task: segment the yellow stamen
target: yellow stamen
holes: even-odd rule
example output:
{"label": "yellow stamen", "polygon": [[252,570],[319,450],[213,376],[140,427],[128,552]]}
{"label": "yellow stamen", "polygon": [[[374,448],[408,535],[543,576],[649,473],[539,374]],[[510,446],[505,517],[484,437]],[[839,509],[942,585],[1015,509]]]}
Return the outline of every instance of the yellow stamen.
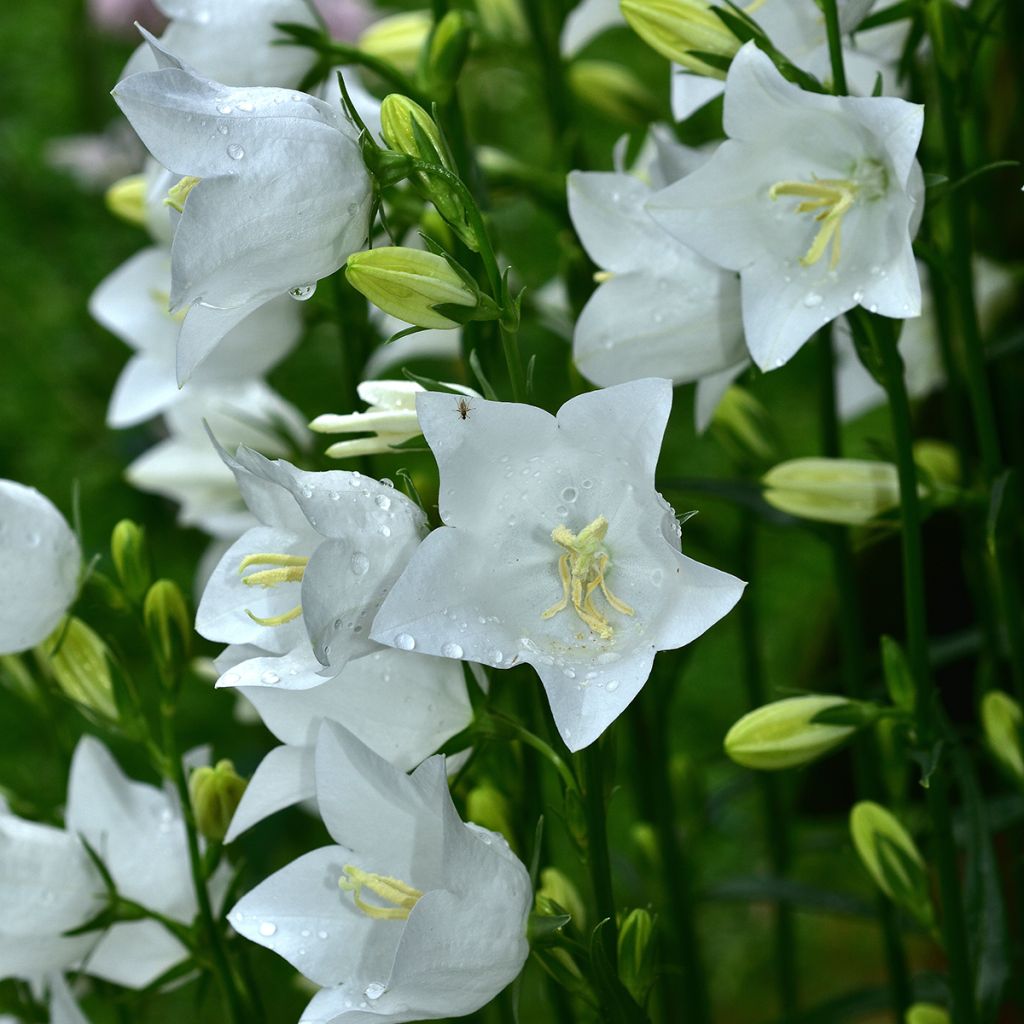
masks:
{"label": "yellow stamen", "polygon": [[552,540],[567,551],[559,557],[558,568],[563,590],[561,599],[541,614],[543,619],[549,619],[568,607],[570,601],[578,617],[596,634],[603,639],[611,639],[615,630],[594,603],[594,592],[599,588],[610,606],[621,614],[631,616],[635,614],[634,609],[613,595],[608,588],[605,577],[611,559],[602,545],[609,525],[605,516],[599,516],[575,535],[564,525],[557,526],[551,533]]}
{"label": "yellow stamen", "polygon": [[[365,871],[352,865],[344,865],[344,876],[339,879],[339,887],[344,891],[353,893],[356,907],[371,918],[389,920],[405,920],[423,895],[421,891],[398,879]],[[365,887],[391,906],[381,906],[365,902],[362,898],[362,891]]]}
{"label": "yellow stamen", "polygon": [[[260,565],[267,565],[273,568],[262,569],[242,577],[242,582],[248,586],[257,586],[263,588],[271,588],[280,584],[302,582],[309,557],[274,553],[256,553],[247,556],[240,562],[239,573],[245,573],[246,569]],[[291,622],[302,614],[302,607],[299,605],[280,615],[266,618],[257,616],[250,609],[245,609],[246,613],[253,621],[262,626],[273,627]]]}
{"label": "yellow stamen", "polygon": [[250,609],[245,609],[246,614],[255,622],[259,625],[269,627],[274,627],[288,623],[299,617],[302,613],[302,605],[297,605],[289,611],[277,616],[269,617],[262,617],[255,615]]}
{"label": "yellow stamen", "polygon": [[818,263],[831,243],[829,266],[834,271],[841,257],[841,230],[842,220],[856,202],[860,189],[858,182],[845,179],[816,179],[810,182],[790,181],[777,182],[769,190],[769,197],[774,201],[780,196],[800,197],[806,200],[797,205],[795,212],[802,214],[814,214],[814,222],[822,224],[807,252],[799,262],[806,267]]}

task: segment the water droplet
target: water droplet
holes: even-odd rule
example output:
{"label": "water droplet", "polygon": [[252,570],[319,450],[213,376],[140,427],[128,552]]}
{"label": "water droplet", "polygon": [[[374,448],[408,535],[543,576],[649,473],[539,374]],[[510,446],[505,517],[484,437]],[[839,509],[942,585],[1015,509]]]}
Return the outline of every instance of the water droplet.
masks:
{"label": "water droplet", "polygon": [[661,587],[664,576],[664,571],[660,568],[655,568],[651,573],[650,579],[652,584],[657,587]]}
{"label": "water droplet", "polygon": [[853,302],[857,304],[861,303],[864,297],[863,291],[855,290],[851,297]]}
{"label": "water droplet", "polygon": [[567,487],[562,490],[560,497],[563,501],[570,504],[576,501],[578,493],[575,487]]}
{"label": "water droplet", "polygon": [[357,576],[364,576],[368,570],[370,565],[368,557],[363,552],[355,552],[352,556],[350,564],[351,571]]}
{"label": "water droplet", "polygon": [[319,939],[324,940],[328,939],[328,932],[325,930],[320,930],[317,934]]}
{"label": "water droplet", "polygon": [[39,533],[35,532],[29,532],[26,537],[26,542],[28,546],[35,547],[39,546],[41,542],[41,537]]}
{"label": "water droplet", "polygon": [[261,681],[265,684],[271,685],[276,684],[281,680],[278,674],[272,671],[268,670],[261,675]]}
{"label": "water droplet", "polygon": [[593,486],[593,481],[589,479],[585,479],[581,481],[581,486],[585,489],[591,489]]}
{"label": "water droplet", "polygon": [[255,106],[252,102],[248,101],[243,101],[238,104],[238,110],[245,112],[252,112],[255,110]]}
{"label": "water droplet", "polygon": [[442,648],[442,655],[449,658],[458,659],[462,658],[464,652],[462,647],[456,643],[446,643]]}
{"label": "water droplet", "polygon": [[307,301],[314,295],[317,286],[315,282],[294,287],[289,291],[289,295],[297,301]]}
{"label": "water droplet", "polygon": [[606,689],[608,692],[612,692],[616,690],[619,686],[619,681],[615,680],[607,682]]}
{"label": "water droplet", "polygon": [[873,303],[869,306],[869,311],[872,313],[876,313],[878,312],[878,308],[877,304]]}
{"label": "water droplet", "polygon": [[376,982],[372,982],[365,987],[364,994],[368,1000],[377,1000],[386,990],[386,986]]}
{"label": "water droplet", "polygon": [[229,130],[226,125],[219,125],[217,129],[218,133],[222,135],[227,135]]}
{"label": "water droplet", "polygon": [[567,507],[563,505],[556,506],[556,515],[563,518],[568,515],[568,511]]}
{"label": "water droplet", "polygon": [[494,663],[499,664],[504,660],[504,656],[502,650],[496,650],[491,653],[491,658]]}
{"label": "water droplet", "polygon": [[234,160],[239,160],[243,159],[245,155],[245,151],[243,147],[236,143],[232,143],[226,148],[227,155]]}
{"label": "water droplet", "polygon": [[389,478],[384,477],[380,481],[381,485],[388,488],[394,488],[394,482]]}
{"label": "water droplet", "polygon": [[355,216],[359,211],[361,205],[357,202],[353,202],[348,205],[347,209],[349,216]]}
{"label": "water droplet", "polygon": [[311,932],[307,929],[303,929],[301,932],[301,937],[306,938],[310,937],[311,936]]}
{"label": "water droplet", "polygon": [[806,294],[803,300],[804,305],[809,308],[813,308],[819,306],[823,301],[823,296],[820,294],[812,291]]}
{"label": "water droplet", "polygon": [[415,641],[413,637],[406,633],[400,633],[395,638],[395,645],[400,649],[408,651],[413,650],[415,646]]}
{"label": "water droplet", "polygon": [[508,516],[507,523],[509,527],[514,527],[517,521],[517,517],[513,514]]}
{"label": "water droplet", "polygon": [[277,932],[277,926],[270,922],[262,922],[258,928],[259,935],[265,937],[271,937]]}
{"label": "water droplet", "polygon": [[224,104],[217,107],[219,113],[226,115],[232,113],[232,108],[230,105]]}
{"label": "water droplet", "polygon": [[378,494],[375,499],[376,505],[383,510],[388,510],[391,506],[391,498],[383,494]]}
{"label": "water droplet", "polygon": [[391,530],[389,526],[385,525],[381,525],[378,529],[379,533],[386,538],[391,536]]}

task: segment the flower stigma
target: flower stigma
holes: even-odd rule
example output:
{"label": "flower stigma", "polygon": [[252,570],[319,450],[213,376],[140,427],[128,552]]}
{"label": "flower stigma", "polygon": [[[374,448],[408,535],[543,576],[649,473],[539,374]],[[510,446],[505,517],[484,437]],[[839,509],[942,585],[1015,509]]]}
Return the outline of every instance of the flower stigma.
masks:
{"label": "flower stigma", "polygon": [[594,604],[594,591],[599,588],[612,609],[624,615],[634,616],[634,609],[613,595],[607,587],[605,576],[610,560],[603,543],[608,527],[608,520],[602,514],[576,534],[561,524],[552,531],[551,539],[566,551],[559,559],[558,567],[563,589],[562,598],[541,614],[543,619],[549,619],[568,607],[570,600],[577,615],[593,632],[603,639],[611,639],[615,630]]}
{"label": "flower stigma", "polygon": [[[239,570],[244,584],[268,589],[283,583],[302,582],[309,557],[272,553],[257,553],[246,556],[240,563]],[[301,616],[302,608],[301,604],[278,616],[263,618],[246,609],[246,614],[259,625],[271,627],[286,624]],[[270,568],[260,569],[245,576],[244,572],[254,566],[269,566]]]}
{"label": "flower stigma", "polygon": [[200,183],[201,178],[193,176],[185,176],[169,189],[167,195],[163,200],[164,204],[174,209],[183,214],[186,201],[193,188]]}
{"label": "flower stigma", "polygon": [[[364,871],[352,865],[344,865],[344,874],[337,883],[342,891],[352,892],[355,906],[370,918],[385,920],[405,920],[423,895],[421,891],[402,881],[392,877]],[[362,898],[363,889],[369,890],[390,906],[384,906],[365,902]]]}

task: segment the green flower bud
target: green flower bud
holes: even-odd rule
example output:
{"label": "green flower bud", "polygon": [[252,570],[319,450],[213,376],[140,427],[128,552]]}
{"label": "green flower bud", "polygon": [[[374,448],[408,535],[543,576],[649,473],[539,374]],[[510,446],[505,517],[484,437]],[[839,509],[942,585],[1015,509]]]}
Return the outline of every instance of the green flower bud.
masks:
{"label": "green flower bud", "polygon": [[891,813],[879,804],[863,800],[854,806],[850,815],[850,828],[853,841],[862,862],[882,892],[894,902],[908,911],[927,927],[931,927],[935,921],[930,896],[926,866],[911,836]]}
{"label": "green flower bud", "polygon": [[[779,770],[809,763],[844,743],[870,717],[860,709],[865,707],[840,696],[826,695],[809,695],[788,698],[765,705],[746,714],[732,726],[724,740],[725,753],[735,762],[746,767],[761,770]],[[837,717],[849,717],[847,722],[816,722],[814,718],[826,712]],[[857,722],[863,713],[865,719]]]}
{"label": "green flower bud", "polygon": [[737,462],[743,465],[763,468],[778,458],[779,447],[769,414],[763,405],[746,389],[733,385],[728,389],[716,408],[711,421],[710,428],[715,437]]}
{"label": "green flower bud", "polygon": [[584,929],[586,919],[585,906],[577,888],[571,880],[557,868],[547,867],[540,871],[540,885],[536,892],[535,903],[538,911],[543,913],[542,906],[550,907],[552,903],[571,915],[573,922],[578,929]]}
{"label": "green flower bud", "polygon": [[111,721],[118,721],[119,714],[115,698],[107,645],[93,630],[78,618],[68,617],[36,650],[36,654],[46,669],[50,672],[64,694],[77,704]]}
{"label": "green flower bud", "polygon": [[917,1003],[908,1009],[905,1016],[905,1024],[950,1024],[951,1018],[945,1009],[935,1004]]}
{"label": "green flower bud", "polygon": [[404,12],[380,19],[369,26],[358,39],[358,49],[369,55],[386,61],[405,74],[411,75],[416,72],[422,50],[429,36],[433,21],[431,13],[426,10]]}
{"label": "green flower bud", "polygon": [[131,520],[125,519],[117,523],[111,536],[111,554],[118,577],[129,600],[133,604],[141,601],[151,581],[151,574],[144,528]]}
{"label": "green flower bud", "polygon": [[740,42],[717,16],[708,0],[620,0],[621,11],[632,29],[649,45],[659,53],[699,74],[724,79],[726,74],[723,68],[708,63],[694,54],[712,54],[729,61],[739,49]]}
{"label": "green flower bud", "polygon": [[165,683],[172,683],[187,664],[192,640],[192,621],[185,598],[177,584],[167,579],[159,579],[151,586],[146,594],[143,606],[144,623],[157,666]]}
{"label": "green flower bud", "polygon": [[505,795],[488,782],[473,788],[468,794],[466,800],[467,819],[479,825],[502,834],[511,845],[514,841],[515,833],[511,823],[511,808]]}
{"label": "green flower bud", "polygon": [[913,709],[915,701],[915,685],[912,672],[903,649],[892,637],[883,636],[881,642],[882,661],[885,681],[890,698],[897,707],[908,711]]}
{"label": "green flower bud", "polygon": [[601,60],[577,60],[570,65],[567,76],[570,87],[576,96],[606,116],[633,125],[644,125],[657,118],[657,100],[640,80],[630,70],[619,63]]}
{"label": "green flower bud", "polygon": [[924,438],[914,443],[913,448],[914,462],[934,489],[958,489],[962,478],[959,456],[955,448],[948,443]]}
{"label": "green flower bud", "polygon": [[485,35],[502,40],[525,40],[528,35],[528,26],[519,0],[476,0],[476,10],[480,24]]}
{"label": "green flower bud", "polygon": [[422,107],[407,97],[399,94],[389,94],[381,103],[381,126],[383,138],[390,149],[429,163],[450,167],[446,148],[436,123]]}
{"label": "green flower bud", "polygon": [[[484,297],[471,285],[468,274],[456,270],[444,257],[425,251],[402,247],[382,247],[355,253],[349,257],[346,267],[346,275],[350,283],[363,295],[385,312],[411,324],[426,328],[451,329],[473,318],[472,314],[480,308]],[[466,313],[457,319],[452,317],[458,307],[464,307]]]}
{"label": "green flower bud", "polygon": [[221,760],[213,767],[205,766],[195,769],[189,777],[188,787],[197,829],[206,838],[215,842],[222,842],[226,833],[248,783],[236,773],[233,763],[229,760]]}
{"label": "green flower bud", "polygon": [[774,507],[795,516],[811,520],[847,525],[862,525],[870,522],[879,515],[900,506],[900,493],[897,469],[891,463],[849,459],[801,458],[782,463],[771,469],[762,479],[765,500]]}
{"label": "green flower bud", "polygon": [[1024,784],[1024,712],[1018,702],[1008,695],[1000,691],[989,691],[981,701],[981,719],[986,741],[993,754],[1008,773],[1020,784]]}
{"label": "green flower bud", "polygon": [[447,102],[453,94],[457,80],[469,51],[471,33],[465,12],[454,9],[448,11],[439,21],[430,37],[421,76],[424,91],[432,98],[441,103]]}
{"label": "green flower bud", "polygon": [[147,227],[146,197],[147,193],[147,181],[144,173],[121,178],[108,188],[105,195],[106,206],[114,215],[126,222],[141,227]]}
{"label": "green flower bud", "polygon": [[629,913],[621,924],[618,940],[618,964],[620,980],[639,1006],[643,1007],[656,978],[656,965],[654,919],[647,909],[637,908]]}

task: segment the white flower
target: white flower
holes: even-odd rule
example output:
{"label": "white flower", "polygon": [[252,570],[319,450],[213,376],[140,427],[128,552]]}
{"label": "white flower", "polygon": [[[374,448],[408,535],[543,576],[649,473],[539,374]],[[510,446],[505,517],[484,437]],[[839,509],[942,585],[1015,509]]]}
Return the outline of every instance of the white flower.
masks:
{"label": "white flower", "polygon": [[716,264],[740,272],[745,336],[753,359],[763,370],[782,366],[817,329],[858,304],[888,317],[903,318],[920,315],[921,288],[910,240],[922,213],[923,178],[915,157],[923,123],[923,108],[898,99],[837,97],[807,93],[784,80],[767,56],[750,43],[738,52],[727,78],[724,123],[728,138],[705,165],[649,200],[648,209],[667,230]]}
{"label": "white flower", "polygon": [[[568,182],[569,207],[574,226],[589,256],[602,268],[601,283],[581,313],[574,331],[574,360],[584,377],[603,387],[649,376],[665,376],[677,383],[699,380],[732,368],[734,377],[749,362],[742,332],[739,283],[735,275],[716,266],[673,238],[644,208],[654,189],[635,174],[573,171]],[[707,156],[667,140],[661,131],[653,134],[654,150],[648,171],[654,187],[662,186],[699,167]]]}
{"label": "white flower", "polygon": [[37,645],[55,629],[76,596],[82,558],[78,541],[61,514],[51,502],[37,490],[9,480],[0,480],[0,576],[8,582],[0,591],[0,654],[19,652]]}
{"label": "white flower", "polygon": [[[309,48],[276,44],[287,37],[276,27],[276,23],[299,23],[315,28],[317,23],[309,4],[303,0],[154,0],[157,7],[171,20],[160,39],[162,46],[208,77],[236,86],[269,86],[296,87],[315,59]],[[123,75],[152,70],[156,65],[149,47],[143,43],[129,61]]]}
{"label": "white flower", "polygon": [[134,988],[145,987],[188,956],[186,949],[161,925],[150,919],[117,923],[104,931],[69,937],[62,933],[88,923],[105,905],[104,883],[82,844],[83,839],[103,861],[121,896],[183,924],[190,924],[198,911],[188,861],[185,826],[178,805],[160,789],[126,779],[102,743],[85,736],[75,750],[70,773],[64,831],[0,814],[0,941],[0,963],[4,976],[29,977],[79,967],[88,974]]}
{"label": "white flower", "polygon": [[248,658],[221,675],[218,686],[233,686],[251,702],[266,726],[283,743],[269,752],[253,774],[232,821],[226,842],[276,811],[314,796],[314,748],[321,721],[332,721],[342,725],[377,754],[404,772],[413,768],[471,722],[472,714],[460,662],[383,648],[347,665],[338,675],[324,679],[322,667],[308,646],[281,657]]}
{"label": "white flower", "polygon": [[656,651],[686,645],[726,614],[741,596],[741,581],[686,557],[680,552],[680,531],[672,509],[654,489],[654,470],[673,395],[668,380],[643,380],[582,395],[564,405],[556,418],[533,406],[477,401],[469,417],[459,415],[455,396],[427,392],[417,398],[417,415],[441,471],[440,515],[446,525],[425,538],[373,622],[372,638],[395,647],[507,668],[524,661],[533,665],[542,679],[559,732],[574,751],[594,741],[630,702],[648,678]]}
{"label": "white flower", "polygon": [[302,414],[261,381],[245,381],[238,384],[192,389],[165,413],[169,436],[140,456],[125,470],[128,481],[140,490],[160,494],[181,504],[178,520],[184,526],[196,526],[215,537],[235,539],[255,522],[241,499],[235,479],[213,448],[203,423],[226,445],[245,444],[271,454],[286,454],[291,446],[308,442]]}
{"label": "white flower", "polygon": [[[89,307],[92,317],[136,351],[117,380],[106,419],[111,427],[127,427],[155,416],[184,397],[176,382],[175,359],[182,314],[171,315],[168,308],[171,279],[170,254],[157,246],[141,250],[101,282],[91,298]],[[203,362],[190,381],[191,388],[263,376],[297,345],[302,329],[301,309],[284,295],[261,306],[227,334],[215,352]]]}
{"label": "white flower", "polygon": [[272,462],[243,447],[235,457],[220,453],[236,478],[245,501],[260,524],[247,531],[224,555],[207,585],[197,613],[196,629],[207,638],[231,644],[250,644],[275,654],[286,654],[300,648],[302,657],[309,642],[321,663],[339,671],[350,660],[373,652],[378,645],[369,639],[369,626],[382,600],[418,544],[426,522],[419,507],[391,487],[353,471],[304,472],[283,461]]}
{"label": "white flower", "polygon": [[[314,432],[329,434],[356,434],[367,433],[373,436],[336,442],[327,448],[325,454],[333,458],[346,458],[370,454],[388,454],[396,447],[422,434],[416,414],[416,396],[425,390],[417,383],[405,380],[373,380],[360,383],[357,388],[358,396],[370,407],[365,411],[343,415],[323,414],[315,418],[309,425]],[[464,409],[468,416],[472,408],[473,399],[481,397],[473,389],[455,384],[445,385],[466,396]]]}
{"label": "white flower", "polygon": [[114,88],[115,98],[156,160],[185,179],[176,187],[181,213],[172,243],[171,313],[187,310],[178,340],[178,382],[184,381],[232,328],[258,307],[285,293],[308,298],[319,279],[333,274],[366,239],[371,198],[370,183],[351,127],[340,110],[304,93],[265,88],[231,88],[192,73],[156,47],[162,69],[133,75]]}
{"label": "white flower", "polygon": [[573,56],[588,43],[607,29],[625,24],[625,20],[621,12],[618,0],[583,0],[574,6],[565,20],[560,38],[560,49],[563,56],[569,58]]}
{"label": "white flower", "polygon": [[301,1022],[360,1021],[406,1022],[465,1015],[483,1006],[518,975],[527,956],[526,923],[533,897],[527,872],[499,835],[460,821],[448,791],[443,757],[430,758],[409,777],[386,762],[338,725],[327,722],[321,729],[316,752],[316,796],[326,827],[337,844],[308,853],[269,878],[241,900],[228,916],[238,933],[273,950],[323,988],[303,1012]]}

